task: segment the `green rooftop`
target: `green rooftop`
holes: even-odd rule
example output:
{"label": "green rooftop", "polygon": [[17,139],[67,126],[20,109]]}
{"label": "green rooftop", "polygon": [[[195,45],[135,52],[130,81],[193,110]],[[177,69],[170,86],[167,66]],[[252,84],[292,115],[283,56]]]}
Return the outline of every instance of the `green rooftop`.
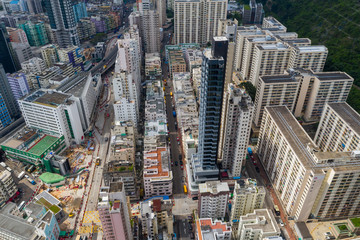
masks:
{"label": "green rooftop", "polygon": [[244,9],[247,10],[251,10],[250,6],[246,4],[245,6],[244,4]]}
{"label": "green rooftop", "polygon": [[355,227],[360,227],[360,218],[351,218],[350,220],[354,226]]}
{"label": "green rooftop", "polygon": [[58,174],[47,172],[46,172],[39,176],[39,177],[43,182],[48,184],[57,183],[63,181],[65,178],[62,176]]}
{"label": "green rooftop", "polygon": [[51,211],[55,214],[56,214],[61,210],[58,206],[54,205],[53,205],[45,199],[44,198],[40,198],[37,202],[37,203],[42,205],[47,209],[45,210],[49,210]]}
{"label": "green rooftop", "polygon": [[29,153],[31,153],[39,156],[43,153],[58,140],[58,138],[51,136],[46,135],[45,137],[44,137],[27,151]]}

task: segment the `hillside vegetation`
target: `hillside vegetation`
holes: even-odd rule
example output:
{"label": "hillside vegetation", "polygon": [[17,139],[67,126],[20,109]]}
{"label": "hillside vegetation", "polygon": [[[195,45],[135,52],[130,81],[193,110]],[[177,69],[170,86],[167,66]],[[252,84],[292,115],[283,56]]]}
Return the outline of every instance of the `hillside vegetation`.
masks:
{"label": "hillside vegetation", "polygon": [[[328,48],[329,54],[324,71],[342,71],[346,72],[354,78],[354,84],[360,87],[360,0],[267,0],[262,0],[267,17],[271,15],[275,17],[287,27],[289,31],[297,32],[300,37],[306,37],[311,39],[313,44],[323,44]],[[353,87],[347,102],[360,113],[360,89]]]}

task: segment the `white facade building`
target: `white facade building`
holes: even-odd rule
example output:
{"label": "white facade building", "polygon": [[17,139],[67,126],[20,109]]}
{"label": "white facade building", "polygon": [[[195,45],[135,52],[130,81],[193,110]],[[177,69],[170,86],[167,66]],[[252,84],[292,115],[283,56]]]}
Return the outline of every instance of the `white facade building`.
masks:
{"label": "white facade building", "polygon": [[217,35],[218,27],[220,19],[226,19],[227,9],[227,1],[221,0],[218,1],[214,0],[174,0],[174,26],[175,44],[186,43],[193,43],[206,44],[212,41],[212,38]]}
{"label": "white facade building", "polygon": [[210,218],[201,218],[196,220],[196,239],[207,240],[230,240],[231,238],[232,231],[230,226],[225,222],[220,221],[218,220],[212,221],[212,219]]}
{"label": "white facade building", "polygon": [[14,197],[18,189],[15,183],[11,174],[8,170],[2,170],[4,171],[0,172],[0,205],[1,207],[5,205],[5,204],[10,198]]}
{"label": "white facade building", "polygon": [[72,140],[79,144],[84,139],[84,135],[78,108],[75,102],[71,99],[71,95],[53,91],[51,90],[40,89],[21,100],[18,100],[19,106],[27,126],[39,129],[50,134],[60,135],[64,135],[67,146],[70,144]]}
{"label": "white facade building", "polygon": [[235,183],[232,202],[230,218],[230,223],[231,221],[233,232],[237,232],[238,229],[239,217],[251,213],[256,209],[259,209],[263,207],[266,193],[265,187],[261,186],[257,186],[257,183],[255,179],[241,179]]}
{"label": "white facade building", "polygon": [[24,71],[28,71],[32,73],[39,73],[45,70],[46,68],[45,62],[41,58],[35,57],[27,61],[21,63],[21,66]]}
{"label": "white facade building", "polygon": [[230,190],[227,182],[213,181],[209,181],[199,185],[199,202],[198,200],[199,205],[198,210],[200,218],[211,218],[216,219],[225,217],[227,207],[228,197]]}
{"label": "white facade building", "polygon": [[267,237],[278,236],[281,234],[280,229],[277,224],[276,220],[271,210],[267,209],[257,209],[252,213],[250,213],[244,216],[241,216],[239,222],[239,227],[235,237],[240,240],[261,240]]}
{"label": "white facade building", "polygon": [[327,103],[324,108],[320,122],[314,140],[319,147],[322,151],[340,152],[349,151],[360,150],[360,115],[352,108],[345,102],[340,102],[338,103]]}
{"label": "white facade building", "polygon": [[225,124],[224,129],[225,133],[219,144],[219,153],[222,153],[221,160],[222,168],[229,170],[229,175],[236,177],[241,175],[242,166],[245,165],[246,152],[250,135],[253,110],[253,104],[249,95],[244,92],[246,91],[230,83],[224,97],[226,102],[225,119]]}

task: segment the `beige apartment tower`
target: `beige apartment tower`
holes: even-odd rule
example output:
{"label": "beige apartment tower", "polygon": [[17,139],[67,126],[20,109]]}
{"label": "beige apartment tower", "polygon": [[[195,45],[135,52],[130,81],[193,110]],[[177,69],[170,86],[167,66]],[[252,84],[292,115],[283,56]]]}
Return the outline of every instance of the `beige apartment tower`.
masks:
{"label": "beige apartment tower", "polygon": [[282,105],[287,106],[290,111],[294,111],[296,101],[296,97],[299,89],[299,82],[290,75],[275,75],[271,76],[263,76],[259,78],[255,99],[254,110],[254,114],[253,121],[256,126],[260,127],[262,118],[265,110],[265,106],[273,106]]}
{"label": "beige apartment tower", "polygon": [[298,221],[303,221],[312,216],[318,219],[329,219],[344,218],[359,215],[360,211],[360,197],[358,183],[360,180],[360,151],[346,152],[321,152],[288,109],[286,106],[277,106],[273,107],[266,107],[262,121],[257,148],[258,155],[261,160],[273,186],[284,208],[288,215],[293,217]]}
{"label": "beige apartment tower", "polygon": [[144,48],[146,53],[151,53],[160,52],[160,29],[159,14],[157,11],[153,10],[144,10],[141,16],[141,20],[143,37]]}
{"label": "beige apartment tower", "polygon": [[360,150],[360,115],[352,108],[345,102],[340,102],[338,103],[329,103],[325,106],[315,137],[315,143],[319,146],[322,151],[338,152]]}
{"label": "beige apartment tower", "polygon": [[254,50],[253,63],[251,67],[251,73],[250,71],[249,81],[255,86],[257,86],[259,77],[261,76],[268,75],[282,74],[288,67],[291,51],[291,47],[286,44],[280,43],[274,44],[266,44],[256,45]]}
{"label": "beige apartment tower", "polygon": [[255,99],[255,107],[253,120],[256,126],[260,126],[265,106],[272,106],[283,105],[287,106],[292,113],[297,117],[304,117],[304,121],[318,121],[320,118],[326,103],[345,102],[352,86],[353,80],[349,75],[343,72],[315,72],[299,68],[297,69],[288,69],[287,74],[264,76],[259,77]]}
{"label": "beige apartment tower", "polygon": [[209,42],[211,42],[213,37],[217,35],[218,27],[220,19],[226,19],[227,11],[227,0],[174,0],[174,26],[175,44],[186,43],[197,43],[205,45]]}
{"label": "beige apartment tower", "polygon": [[299,68],[310,69],[315,72],[322,72],[327,58],[328,53],[328,49],[324,46],[298,46],[292,48],[292,51],[289,64],[289,68]]}

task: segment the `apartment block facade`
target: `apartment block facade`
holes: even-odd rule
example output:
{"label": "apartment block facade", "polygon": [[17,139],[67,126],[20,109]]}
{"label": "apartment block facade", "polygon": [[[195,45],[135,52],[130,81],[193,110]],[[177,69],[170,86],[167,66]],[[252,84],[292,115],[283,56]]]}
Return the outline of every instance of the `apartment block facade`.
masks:
{"label": "apartment block facade", "polygon": [[0,206],[3,207],[9,199],[13,198],[18,190],[17,186],[15,183],[13,178],[11,174],[8,170],[2,170],[4,171],[0,172]]}
{"label": "apartment block facade", "polygon": [[324,46],[296,46],[298,47],[293,47],[292,50],[291,56],[289,62],[289,68],[299,68],[310,69],[315,72],[322,72],[327,58],[328,53],[328,49]]}
{"label": "apartment block facade", "polygon": [[84,135],[78,108],[75,101],[71,100],[71,95],[49,90],[40,89],[27,96],[27,97],[18,101],[21,111],[27,126],[37,129],[39,129],[49,134],[64,135],[66,144],[68,145],[73,141],[79,144],[84,139]]}
{"label": "apartment block facade", "polygon": [[144,167],[143,174],[144,188],[145,198],[149,198],[155,196],[172,195],[173,181],[173,177],[170,165],[169,153],[166,147],[157,147],[157,149],[153,151],[144,151]]}
{"label": "apartment block facade", "polygon": [[225,216],[227,205],[229,192],[230,192],[228,184],[226,182],[214,181],[209,181],[199,185],[199,190],[198,213],[200,218],[210,218],[214,219],[226,217]]}
{"label": "apartment block facade", "polygon": [[248,141],[250,136],[252,115],[253,113],[253,104],[250,96],[242,89],[230,83],[224,97],[226,100],[225,127],[224,125],[225,133],[223,138],[219,143],[219,148],[218,152],[222,154],[221,158],[222,160],[221,164],[223,169],[228,169],[230,175],[236,177],[241,175],[242,166],[245,165],[245,160]]}
{"label": "apartment block facade", "polygon": [[289,216],[293,216],[297,221],[304,221],[311,217],[319,219],[331,219],[355,216],[359,214],[359,205],[360,199],[359,190],[356,183],[359,179],[360,161],[360,151],[346,152],[322,152],[307,134],[288,109],[284,106],[277,106],[275,107],[267,107],[262,122],[257,148],[258,154],[268,174],[276,192],[285,210]]}
{"label": "apartment block facade", "polygon": [[142,36],[143,43],[145,50],[146,53],[151,53],[160,52],[160,29],[161,25],[160,24],[159,13],[155,10],[144,10],[142,14],[141,15],[141,21],[142,27],[141,25],[142,30],[143,38]]}
{"label": "apartment block facade", "polygon": [[217,220],[214,221],[210,218],[200,218],[196,220],[196,235],[197,239],[210,240],[230,240],[231,238],[232,231],[230,226],[225,222],[224,222]]}
{"label": "apartment block facade", "polygon": [[212,0],[174,0],[174,26],[175,44],[186,43],[198,43],[204,45],[213,40],[211,39],[217,35],[218,27],[218,23],[220,19],[226,19],[227,9],[227,1],[222,0],[218,1]]}
{"label": "apartment block facade", "polygon": [[319,147],[322,151],[341,152],[345,152],[357,150],[360,150],[360,115],[352,108],[345,102],[339,102],[337,103],[327,103],[323,111],[317,131],[315,136],[314,141]]}
{"label": "apartment block facade", "polygon": [[257,86],[259,77],[265,75],[269,75],[282,74],[288,67],[290,57],[291,53],[291,49],[289,45],[281,43],[275,44],[264,44],[256,45],[254,51],[253,62],[250,73],[249,77],[249,81],[255,86]]}
{"label": "apartment block facade", "polygon": [[237,232],[239,223],[240,216],[247,215],[245,214],[252,213],[256,209],[262,208],[264,204],[266,192],[265,188],[262,186],[257,186],[256,180],[248,178],[249,179],[242,179],[236,182],[235,185],[233,194],[232,205],[230,216],[230,221],[234,232]]}
{"label": "apartment block facade", "polygon": [[129,240],[133,239],[130,222],[130,216],[128,210],[129,209],[122,182],[112,182],[109,187],[102,187],[100,190],[99,196],[102,200],[98,204],[97,208],[99,213],[99,217],[101,222],[103,231],[106,239],[117,240]]}

